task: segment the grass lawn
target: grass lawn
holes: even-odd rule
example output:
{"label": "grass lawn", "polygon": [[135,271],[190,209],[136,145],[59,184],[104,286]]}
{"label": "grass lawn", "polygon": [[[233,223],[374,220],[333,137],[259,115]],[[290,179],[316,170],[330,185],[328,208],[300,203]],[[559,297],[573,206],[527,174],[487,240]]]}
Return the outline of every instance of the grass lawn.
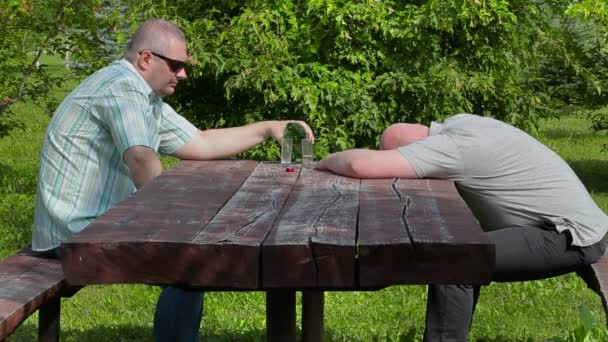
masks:
{"label": "grass lawn", "polygon": [[[478,305],[470,338],[475,341],[583,341],[570,337],[577,329],[581,329],[580,308],[591,313],[595,327],[588,340],[608,340],[600,299],[575,276],[568,275],[547,280],[519,283],[493,284],[484,288]],[[326,297],[326,319],[327,341],[420,341],[424,322],[426,291],[425,286],[395,286],[375,292],[327,292]],[[141,285],[88,286],[72,298],[63,300],[61,341],[151,341],[153,313],[160,288]],[[8,256],[29,242],[39,155],[44,131],[49,119],[35,107],[27,104],[17,104],[18,116],[26,122],[25,131],[15,131],[8,137],[0,139],[0,239],[0,257]],[[573,167],[604,211],[608,213],[608,152],[601,152],[601,147],[607,140],[606,132],[594,133],[589,129],[590,121],[583,116],[573,114],[543,122],[538,138],[565,158]],[[265,303],[261,292],[212,292],[207,295],[201,333],[204,341],[264,341]],[[8,341],[36,341],[37,314],[24,323]],[[173,159],[164,159],[165,165],[175,163]],[[66,88],[75,86],[73,81]],[[58,96],[65,95],[65,89]]]}

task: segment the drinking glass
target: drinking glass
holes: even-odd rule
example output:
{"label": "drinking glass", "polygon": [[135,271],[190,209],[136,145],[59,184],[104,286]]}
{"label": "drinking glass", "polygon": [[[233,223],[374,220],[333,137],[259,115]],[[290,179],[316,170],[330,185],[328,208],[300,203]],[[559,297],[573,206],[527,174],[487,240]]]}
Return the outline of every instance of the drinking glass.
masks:
{"label": "drinking glass", "polygon": [[313,164],[313,144],[312,140],[308,139],[302,139],[301,141],[302,163],[303,167],[306,168],[312,168]]}
{"label": "drinking glass", "polygon": [[281,164],[291,164],[292,156],[292,148],[293,140],[290,138],[282,138],[281,143]]}

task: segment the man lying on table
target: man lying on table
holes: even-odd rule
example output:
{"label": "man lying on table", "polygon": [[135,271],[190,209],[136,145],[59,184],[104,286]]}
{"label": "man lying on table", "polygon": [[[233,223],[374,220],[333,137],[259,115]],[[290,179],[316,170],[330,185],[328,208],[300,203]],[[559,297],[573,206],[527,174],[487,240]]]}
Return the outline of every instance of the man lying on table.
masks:
{"label": "man lying on table", "polygon": [[[127,198],[131,192],[144,186],[163,171],[157,152],[185,159],[205,160],[226,158],[242,152],[259,144],[269,137],[277,140],[281,138],[288,121],[266,121],[240,127],[200,131],[163,101],[163,97],[173,94],[179,81],[186,78],[185,64],[188,57],[184,33],[171,23],[161,20],[150,20],[140,26],[127,46],[124,58],[96,72],[83,81],[58,107],[46,131],[41,155],[32,244],[33,249],[57,258],[59,243],[86,227],[114,204]],[[200,321],[202,317],[203,293],[166,286],[160,295],[154,319],[154,340],[159,341],[198,341]],[[314,139],[312,131],[301,121],[310,139]]]}
{"label": "man lying on table", "polygon": [[[381,136],[380,151],[356,149],[335,153],[318,162],[317,168],[356,178],[436,178],[453,180],[460,194],[496,246],[496,268],[493,281],[518,281],[540,279],[568,273],[596,261],[604,252],[606,246],[605,235],[608,229],[608,217],[595,203],[572,169],[554,152],[521,130],[495,119],[467,114],[460,114],[449,118],[442,124],[433,122],[430,126],[400,123],[390,126]],[[479,293],[479,286],[445,285],[429,285],[424,341],[466,341]]]}

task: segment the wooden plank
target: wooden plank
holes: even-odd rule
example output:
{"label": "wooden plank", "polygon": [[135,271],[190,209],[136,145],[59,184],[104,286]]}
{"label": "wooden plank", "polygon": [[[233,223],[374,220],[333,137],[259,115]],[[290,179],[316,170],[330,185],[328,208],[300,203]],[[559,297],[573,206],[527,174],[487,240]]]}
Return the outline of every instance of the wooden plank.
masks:
{"label": "wooden plank", "polygon": [[358,239],[359,249],[358,259],[359,265],[359,285],[363,287],[385,286],[401,279],[402,275],[407,270],[401,270],[401,262],[413,257],[413,247],[405,225],[403,216],[406,206],[405,199],[400,198],[398,192],[392,187],[396,180],[390,179],[370,179],[361,181],[360,209],[359,214]]}
{"label": "wooden plank", "polygon": [[25,255],[15,255],[4,259],[0,264],[0,341],[12,333],[23,321],[42,306],[58,299],[68,286],[64,278],[59,260],[39,258]]}
{"label": "wooden plank", "polygon": [[414,179],[401,179],[396,182],[396,187],[407,200],[409,205],[406,211],[406,220],[411,238],[414,244],[416,258],[404,263],[404,266],[410,269],[413,275],[412,280],[421,283],[426,282],[456,284],[476,284],[489,282],[494,271],[495,261],[495,252],[494,245],[484,233],[481,227],[459,194],[453,182],[446,180]]}
{"label": "wooden plank", "polygon": [[[388,180],[364,181],[364,186],[370,190],[368,196],[362,200],[360,215],[360,285],[365,287],[392,284],[424,284],[433,283],[466,284],[487,283],[492,275],[495,260],[494,246],[483,233],[479,225],[460,196],[451,181],[422,179],[400,179],[392,182]],[[382,234],[367,232],[380,229]],[[385,221],[380,217],[389,217]]]}
{"label": "wooden plank", "polygon": [[262,278],[264,288],[287,287],[305,288],[310,287],[348,287],[354,285],[354,264],[356,248],[356,222],[359,200],[359,190],[360,180],[353,179],[311,169],[302,169],[299,179],[262,247]]}
{"label": "wooden plank", "polygon": [[260,287],[259,276],[261,245],[271,228],[282,207],[298,178],[298,172],[286,172],[285,167],[279,164],[263,163],[258,165],[251,175],[239,190],[213,219],[192,241],[197,252],[197,256],[190,268],[188,283],[198,286],[224,288],[256,289]]}
{"label": "wooden plank", "polygon": [[606,327],[608,324],[608,250],[606,250],[603,256],[602,256],[593,264],[581,267],[576,272],[585,282],[589,288],[595,292],[600,297],[604,313]]}
{"label": "wooden plank", "polygon": [[195,246],[190,243],[239,188],[257,165],[256,161],[227,160],[206,162],[196,161],[183,161],[122,202],[116,205],[86,228],[62,243],[61,259],[69,284],[128,283],[180,284],[191,270],[190,262],[198,257]]}

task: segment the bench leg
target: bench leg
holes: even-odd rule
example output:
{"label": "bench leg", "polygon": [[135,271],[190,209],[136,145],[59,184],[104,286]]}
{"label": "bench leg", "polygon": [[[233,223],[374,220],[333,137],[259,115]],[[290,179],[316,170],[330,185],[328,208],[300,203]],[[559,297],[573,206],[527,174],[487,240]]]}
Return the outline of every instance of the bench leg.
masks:
{"label": "bench leg", "polygon": [[296,342],[296,332],[295,291],[291,290],[281,290],[270,290],[266,292],[266,308],[267,342]]}
{"label": "bench leg", "polygon": [[39,313],[38,342],[59,342],[60,330],[60,308],[61,298],[57,298],[48,303],[39,309]]}
{"label": "bench leg", "polygon": [[319,291],[307,290],[302,292],[302,342],[322,342],[324,333],[324,291]]}
{"label": "bench leg", "polygon": [[608,327],[608,260],[601,259],[597,263],[592,265],[583,267],[576,272],[585,282],[590,289],[600,296],[606,320],[606,324]]}

